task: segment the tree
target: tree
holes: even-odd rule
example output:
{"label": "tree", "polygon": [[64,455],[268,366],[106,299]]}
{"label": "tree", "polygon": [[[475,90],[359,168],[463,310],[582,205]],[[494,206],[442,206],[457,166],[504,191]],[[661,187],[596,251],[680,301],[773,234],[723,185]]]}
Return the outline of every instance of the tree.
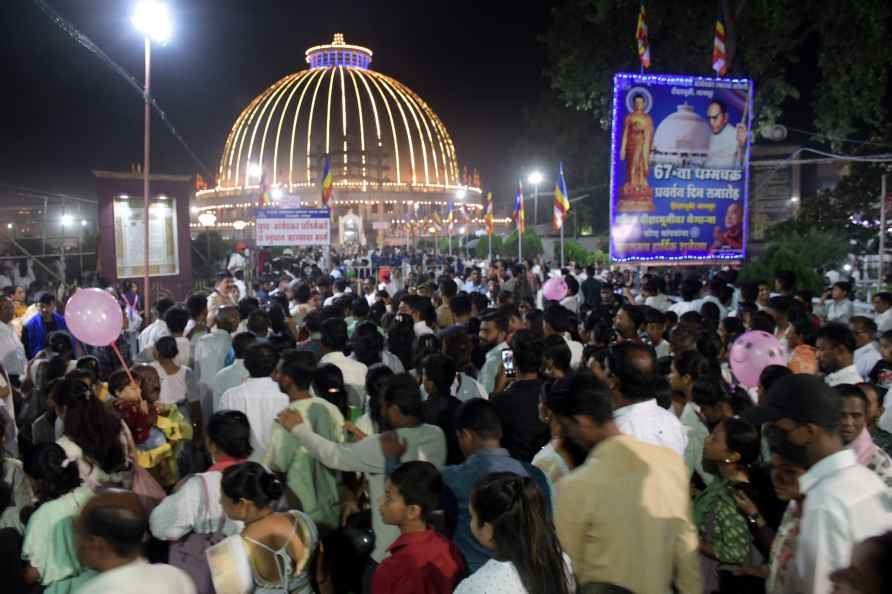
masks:
{"label": "tree", "polygon": [[[543,255],[544,249],[541,240],[537,234],[530,230],[525,230],[522,239],[522,256],[525,258],[531,258]],[[517,231],[513,230],[504,240],[500,247],[499,255],[508,258],[516,258],[518,241]]]}
{"label": "tree", "polygon": [[[573,240],[565,240],[564,247],[565,264],[575,261],[584,267],[590,265],[604,265],[608,263],[609,255],[598,248],[591,252],[579,243]],[[560,249],[559,244],[555,244],[555,261],[559,262],[560,258]]]}
{"label": "tree", "polygon": [[795,273],[800,287],[809,289],[817,293],[824,287],[822,270],[831,268],[846,256],[849,246],[844,239],[814,230],[806,234],[793,233],[769,242],[763,254],[747,263],[740,273],[740,281],[771,281],[778,270],[790,270]]}
{"label": "tree", "polygon": [[[812,231],[845,238],[850,241],[849,250],[853,254],[878,253],[877,241],[879,233],[881,178],[884,173],[889,171],[889,164],[851,161],[845,165],[841,179],[833,188],[819,190],[815,196],[802,196],[796,216],[788,220],[769,227],[766,233],[767,238],[776,240],[792,235],[806,235]],[[877,145],[892,144],[892,127],[870,139],[875,145],[862,145],[853,157],[863,156],[875,151]],[[892,221],[892,211],[886,214]]]}
{"label": "tree", "polygon": [[[892,54],[883,50],[889,38],[892,9],[888,0],[720,0],[726,29],[726,47],[731,76],[747,76],[755,81],[754,113],[758,126],[778,121],[785,101],[799,99],[804,90],[788,81],[786,72],[803,58],[809,58],[810,42],[817,46],[817,77],[813,105],[817,130],[828,138],[842,138],[862,127],[873,129],[882,124],[885,117],[883,106]],[[565,0],[553,9],[552,27],[542,39],[547,47],[550,65],[547,72],[562,101],[579,110],[590,111],[605,130],[611,125],[613,72],[639,70],[634,35],[640,0]],[[717,10],[714,2],[688,1],[647,3],[647,25],[653,63],[650,73],[685,73],[711,75],[711,55]]]}
{"label": "tree", "polygon": [[[486,259],[489,255],[490,243],[489,245],[490,238],[485,236],[480,237],[474,249],[475,258],[480,259]],[[503,249],[503,241],[501,236],[497,234],[493,234],[492,238],[492,253],[494,257],[502,253]]]}

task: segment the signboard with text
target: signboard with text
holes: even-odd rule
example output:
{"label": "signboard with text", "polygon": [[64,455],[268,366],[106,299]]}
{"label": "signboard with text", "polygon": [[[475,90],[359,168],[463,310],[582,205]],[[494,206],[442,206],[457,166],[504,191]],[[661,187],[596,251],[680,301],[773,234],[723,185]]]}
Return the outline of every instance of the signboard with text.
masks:
{"label": "signboard with text", "polygon": [[258,246],[284,246],[288,247],[329,245],[331,241],[331,233],[330,210],[326,208],[317,209],[301,208],[258,208],[256,212],[256,242]]}
{"label": "signboard with text", "polygon": [[613,263],[645,263],[653,265],[695,265],[729,263],[743,260],[746,254],[748,169],[752,92],[751,80],[662,75],[616,74],[614,78],[614,111],[612,141],[610,256]]}

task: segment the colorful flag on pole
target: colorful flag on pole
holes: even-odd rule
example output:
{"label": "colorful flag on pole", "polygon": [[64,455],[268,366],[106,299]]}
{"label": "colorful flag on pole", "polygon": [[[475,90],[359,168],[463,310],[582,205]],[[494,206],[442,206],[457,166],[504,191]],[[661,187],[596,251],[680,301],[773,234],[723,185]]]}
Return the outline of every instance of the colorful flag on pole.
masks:
{"label": "colorful flag on pole", "polygon": [[493,201],[492,192],[488,192],[487,197],[485,216],[486,232],[488,236],[492,236],[494,232],[494,222]]}
{"label": "colorful flag on pole", "polygon": [[259,190],[260,194],[258,200],[258,207],[262,208],[267,207],[272,205],[272,198],[270,193],[270,189],[266,179],[266,175],[265,172],[261,174],[260,186]]}
{"label": "colorful flag on pole", "polygon": [[554,197],[553,220],[555,230],[560,230],[565,220],[570,207],[566,185],[563,170],[562,163],[559,164],[559,173],[554,190]]}
{"label": "colorful flag on pole", "polygon": [[326,158],[322,174],[322,183],[321,187],[322,191],[321,199],[323,208],[328,206],[333,194],[333,179],[332,160],[329,154]]}
{"label": "colorful flag on pole", "polygon": [[518,232],[521,236],[525,231],[525,219],[523,199],[523,195],[522,180],[519,184],[515,199],[513,218],[514,218]]}
{"label": "colorful flag on pole", "polygon": [[724,24],[721,14],[716,20],[714,36],[714,45],[712,57],[712,67],[715,71],[717,76],[723,76],[728,72],[727,55],[725,45],[725,41],[726,37]]}
{"label": "colorful flag on pole", "polygon": [[447,220],[446,218],[448,232],[451,236],[454,230],[454,224],[455,220],[454,211],[453,200],[449,198],[448,203]]}
{"label": "colorful flag on pole", "polygon": [[438,211],[434,210],[432,214],[432,223],[435,229],[436,234],[439,234],[443,227],[443,221]]}
{"label": "colorful flag on pole", "polygon": [[651,64],[651,60],[646,21],[646,15],[643,1],[640,8],[636,31],[636,36],[638,49],[638,53],[642,68],[649,68]]}

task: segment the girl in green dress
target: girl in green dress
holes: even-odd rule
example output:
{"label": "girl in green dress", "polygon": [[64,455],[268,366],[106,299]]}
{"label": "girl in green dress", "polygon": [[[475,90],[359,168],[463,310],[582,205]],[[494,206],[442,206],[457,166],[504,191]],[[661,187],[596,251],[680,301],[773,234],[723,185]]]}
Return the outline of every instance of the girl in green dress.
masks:
{"label": "girl in green dress", "polygon": [[25,460],[24,468],[38,501],[37,506],[27,521],[22,552],[25,582],[29,584],[42,584],[45,594],[66,594],[75,590],[94,575],[92,571],[82,568],[77,556],[74,537],[74,521],[93,494],[92,490],[81,482],[76,461],[68,459],[62,447],[53,443],[45,443],[37,446]]}
{"label": "girl in green dress", "polygon": [[717,478],[694,499],[694,520],[700,535],[701,566],[703,571],[705,592],[709,593],[718,590],[719,570],[730,566],[739,566],[748,560],[752,547],[752,537],[745,517],[739,512],[734,496],[735,491],[749,484],[751,467],[757,462],[760,452],[760,435],[758,429],[738,417],[731,417],[720,422],[705,440],[703,454],[704,466],[715,467]]}

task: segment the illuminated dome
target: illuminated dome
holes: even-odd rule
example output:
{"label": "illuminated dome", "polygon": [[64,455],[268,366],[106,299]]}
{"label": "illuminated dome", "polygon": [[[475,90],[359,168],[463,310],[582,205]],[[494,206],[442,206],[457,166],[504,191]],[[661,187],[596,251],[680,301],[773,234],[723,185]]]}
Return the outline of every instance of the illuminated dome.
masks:
{"label": "illuminated dome", "polygon": [[327,159],[331,159],[333,178],[333,218],[353,212],[361,216],[368,233],[380,244],[397,242],[390,230],[408,222],[427,222],[443,217],[448,201],[455,200],[469,228],[483,224],[478,177],[459,170],[454,144],[444,124],[425,101],[399,81],[370,69],[373,55],[371,49],[346,43],[342,34],[336,34],[331,44],[312,47],[305,52],[309,68],[283,77],[252,100],[236,119],[224,146],[215,187],[198,191],[193,215],[209,210],[215,213],[218,221],[212,226],[242,230],[253,224],[253,210],[263,187],[273,199],[271,206],[320,206],[322,170]]}
{"label": "illuminated dome", "polygon": [[371,187],[384,187],[417,191],[440,191],[458,187],[460,180],[453,142],[443,123],[425,101],[397,80],[369,69],[373,54],[370,49],[345,43],[342,35],[336,34],[331,44],[312,47],[305,53],[309,69],[283,77],[250,102],[237,119],[228,136],[218,170],[218,189],[257,186],[261,169],[269,184],[289,191],[318,184],[325,158],[330,154],[335,174],[335,188],[367,189]]}

